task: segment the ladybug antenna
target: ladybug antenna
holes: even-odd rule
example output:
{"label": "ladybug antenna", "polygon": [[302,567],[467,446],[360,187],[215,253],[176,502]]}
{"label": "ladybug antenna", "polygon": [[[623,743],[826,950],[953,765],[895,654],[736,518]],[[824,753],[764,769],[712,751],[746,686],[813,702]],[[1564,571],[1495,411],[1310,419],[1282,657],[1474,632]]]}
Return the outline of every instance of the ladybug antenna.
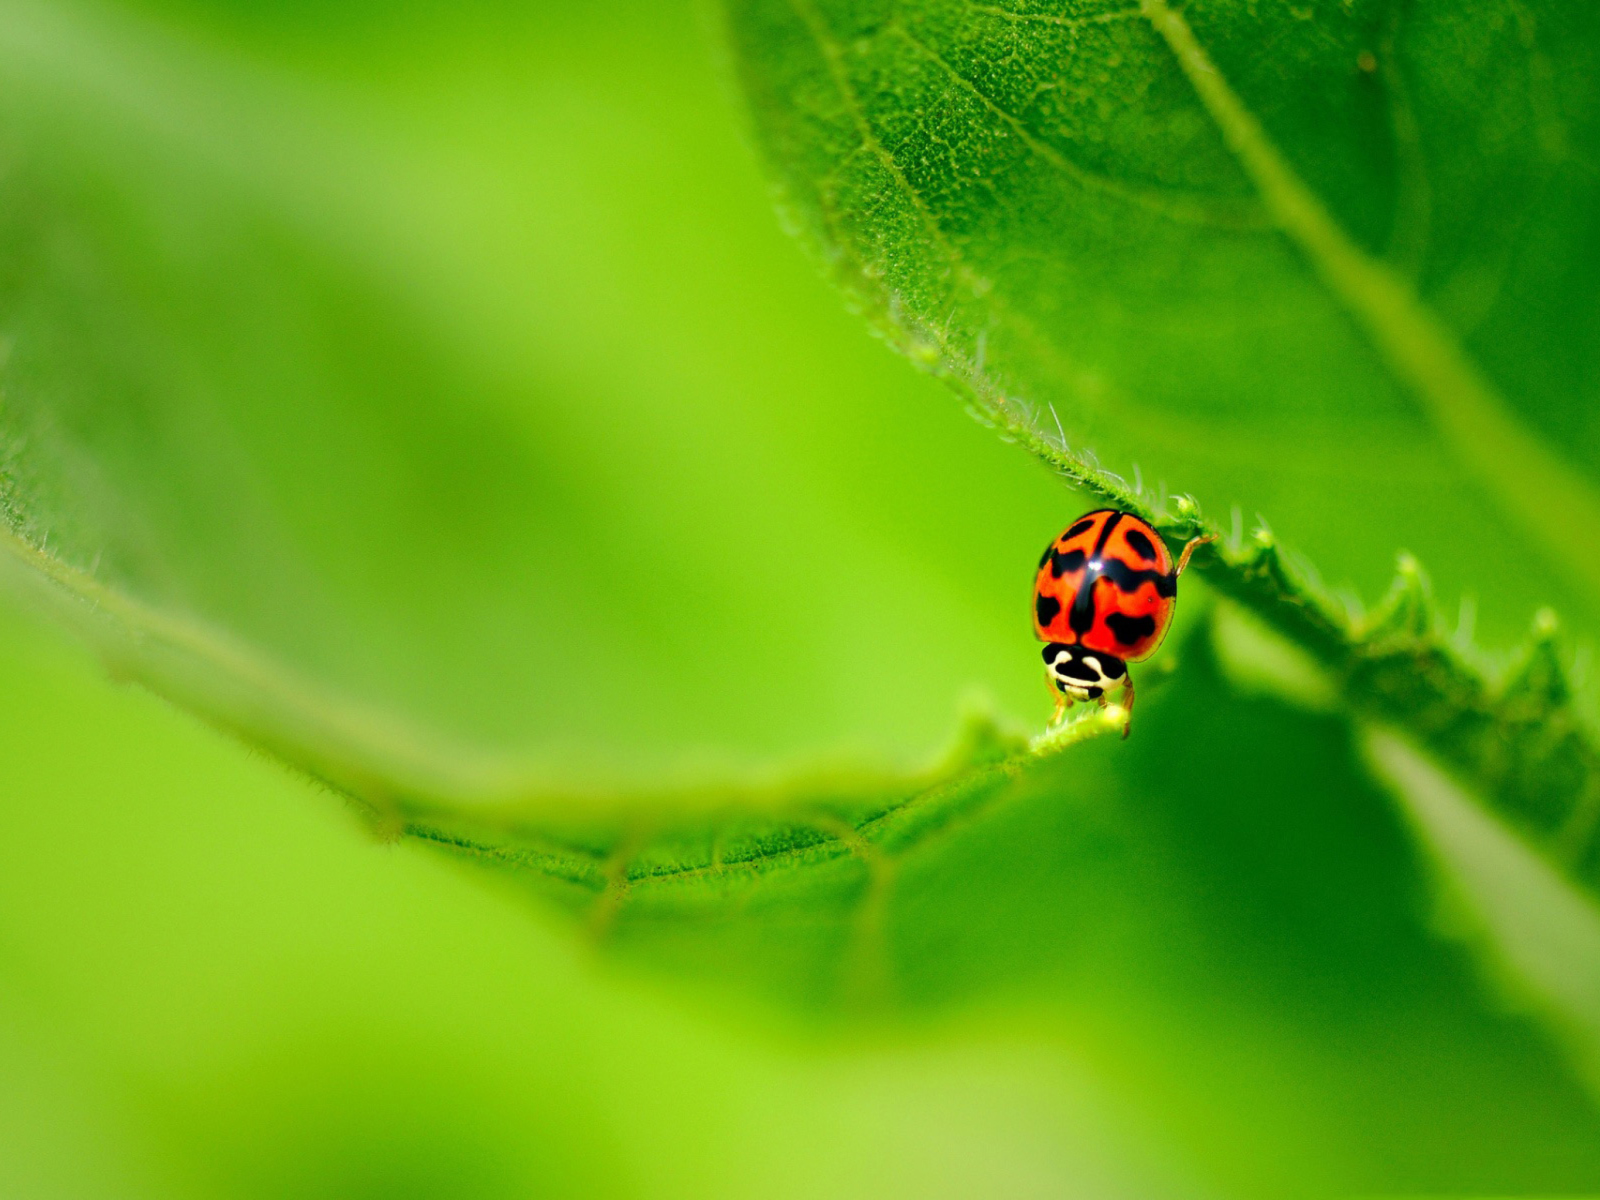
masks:
{"label": "ladybug antenna", "polygon": [[1218,541],[1218,534],[1208,534],[1193,538],[1184,546],[1176,567],[1175,574],[1179,576],[1184,572],[1195,549],[1204,544]]}

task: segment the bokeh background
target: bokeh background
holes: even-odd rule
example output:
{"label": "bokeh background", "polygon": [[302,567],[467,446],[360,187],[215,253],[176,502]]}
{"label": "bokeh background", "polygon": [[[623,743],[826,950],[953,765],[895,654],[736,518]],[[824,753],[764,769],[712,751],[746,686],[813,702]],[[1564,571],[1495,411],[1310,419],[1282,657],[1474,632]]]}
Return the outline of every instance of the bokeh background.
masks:
{"label": "bokeh background", "polygon": [[[877,343],[778,221],[739,106],[715,9],[694,3],[11,3],[0,8],[0,250],[7,355],[0,378],[0,503],[25,537],[143,604],[229,634],[322,687],[461,745],[531,763],[555,790],[759,778],[818,761],[837,771],[915,770],[937,761],[971,711],[1036,730],[1049,710],[1024,609],[1037,551],[1088,502],[967,416],[948,390]],[[1268,688],[1250,662],[1270,655],[1196,584],[1160,662],[1144,675],[1136,738],[1083,744],[1024,777],[992,779],[954,819],[879,863],[802,864],[725,894],[646,897],[599,925],[516,876],[375,834],[343,798],[112,673],[49,620],[9,567],[0,646],[0,1194],[21,1197],[1573,1194],[1600,1188],[1600,1109],[1560,1044],[1480,957],[1344,718],[1316,689]],[[1369,599],[1385,584],[1390,550],[1363,524],[1330,553]],[[1508,640],[1542,596],[1491,608],[1490,642]]]}

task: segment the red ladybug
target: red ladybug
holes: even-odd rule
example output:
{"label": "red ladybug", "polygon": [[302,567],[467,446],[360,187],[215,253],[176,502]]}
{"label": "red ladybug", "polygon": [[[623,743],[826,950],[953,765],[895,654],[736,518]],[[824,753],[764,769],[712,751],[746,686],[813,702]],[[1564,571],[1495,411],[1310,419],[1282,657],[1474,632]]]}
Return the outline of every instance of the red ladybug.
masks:
{"label": "red ladybug", "polygon": [[1042,651],[1049,681],[1059,697],[1052,723],[1059,721],[1072,700],[1096,700],[1103,704],[1108,690],[1119,684],[1130,727],[1135,690],[1126,663],[1147,658],[1156,650],[1168,629],[1175,606],[1177,582],[1195,548],[1214,537],[1196,537],[1185,546],[1175,568],[1161,536],[1145,521],[1130,513],[1106,508],[1083,515],[1052,542],[1041,559],[1034,586],[1034,625],[1036,636],[1048,643]]}

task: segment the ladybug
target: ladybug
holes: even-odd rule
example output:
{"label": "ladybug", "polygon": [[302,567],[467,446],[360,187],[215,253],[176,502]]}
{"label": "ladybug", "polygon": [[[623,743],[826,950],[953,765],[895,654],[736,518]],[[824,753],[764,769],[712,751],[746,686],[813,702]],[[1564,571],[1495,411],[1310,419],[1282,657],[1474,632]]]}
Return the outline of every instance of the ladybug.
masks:
{"label": "ladybug", "polygon": [[1035,635],[1047,644],[1042,651],[1049,683],[1058,695],[1052,724],[1058,723],[1073,700],[1098,700],[1103,706],[1112,687],[1122,688],[1122,704],[1129,717],[1122,736],[1128,737],[1135,692],[1126,664],[1147,658],[1160,646],[1175,609],[1177,582],[1196,546],[1214,540],[1214,536],[1195,537],[1185,546],[1175,567],[1162,537],[1145,521],[1132,513],[1104,508],[1083,515],[1050,544],[1041,558],[1035,580],[1033,614]]}

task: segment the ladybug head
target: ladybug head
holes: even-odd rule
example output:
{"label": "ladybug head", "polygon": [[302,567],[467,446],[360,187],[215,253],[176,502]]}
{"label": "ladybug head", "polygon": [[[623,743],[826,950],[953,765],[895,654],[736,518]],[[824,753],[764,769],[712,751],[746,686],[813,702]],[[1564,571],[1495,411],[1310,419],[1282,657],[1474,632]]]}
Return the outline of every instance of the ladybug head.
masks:
{"label": "ladybug head", "polygon": [[1043,658],[1054,686],[1063,694],[1079,700],[1099,699],[1114,685],[1120,684],[1127,674],[1126,664],[1122,659],[1080,646],[1052,642],[1043,648]]}

